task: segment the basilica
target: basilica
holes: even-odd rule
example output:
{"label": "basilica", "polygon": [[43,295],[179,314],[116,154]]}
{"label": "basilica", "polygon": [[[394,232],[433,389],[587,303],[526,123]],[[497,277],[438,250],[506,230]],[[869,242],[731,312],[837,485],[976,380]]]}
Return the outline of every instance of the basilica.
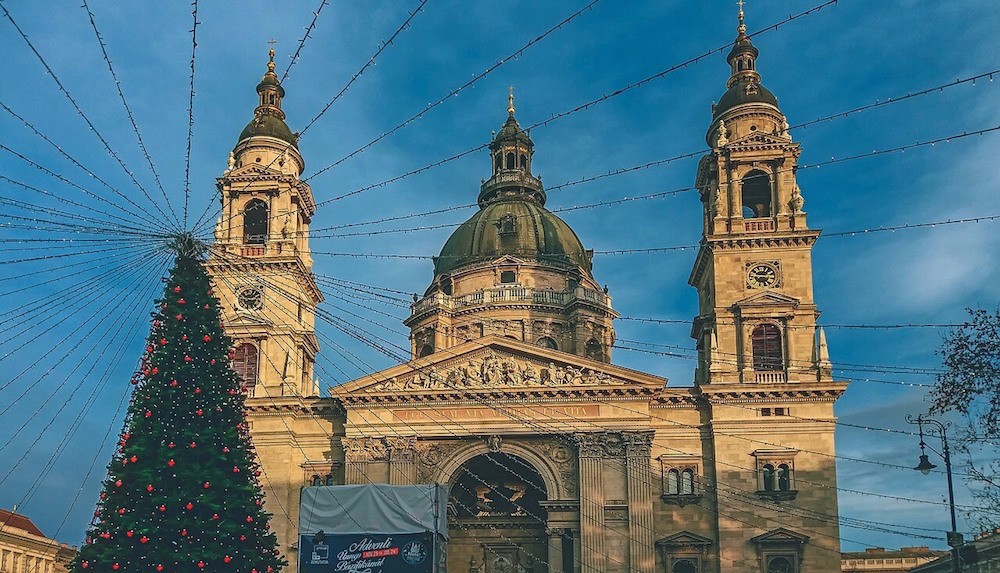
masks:
{"label": "basilica", "polygon": [[260,101],[217,182],[223,212],[207,264],[225,311],[223,325],[235,342],[234,366],[247,383],[250,431],[262,466],[261,482],[282,552],[295,562],[300,492],[306,486],[352,484],[445,484],[449,487],[447,569],[454,572],[812,573],[840,571],[833,404],[847,387],[834,379],[813,296],[811,250],[821,232],[809,227],[795,171],[800,151],[774,95],[764,85],[741,13],[737,37],[727,57],[730,75],[706,128],[708,151],[693,174],[703,207],[703,236],[688,282],[697,292],[699,311],[690,328],[699,359],[693,380],[677,382],[614,364],[616,311],[585,241],[546,207],[546,191],[534,173],[535,145],[516,120],[514,99],[484,158],[477,212],[454,231],[434,260],[433,277],[403,323],[410,329],[410,361],[328,389],[312,372],[320,347],[313,323],[323,296],[312,274],[308,228],[318,211],[309,185],[300,179],[305,163],[281,106],[285,93],[271,63],[257,88]]}

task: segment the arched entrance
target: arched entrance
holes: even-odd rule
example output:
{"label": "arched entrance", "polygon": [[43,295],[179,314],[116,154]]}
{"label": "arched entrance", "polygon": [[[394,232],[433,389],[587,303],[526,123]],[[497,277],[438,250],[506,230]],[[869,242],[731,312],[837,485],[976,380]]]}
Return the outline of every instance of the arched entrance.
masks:
{"label": "arched entrance", "polygon": [[526,460],[510,453],[490,452],[473,457],[462,464],[450,478],[448,569],[454,571],[471,571],[475,569],[484,573],[543,573],[549,570],[546,561],[547,539],[545,531],[546,513],[539,503],[549,498],[545,483],[538,471]]}

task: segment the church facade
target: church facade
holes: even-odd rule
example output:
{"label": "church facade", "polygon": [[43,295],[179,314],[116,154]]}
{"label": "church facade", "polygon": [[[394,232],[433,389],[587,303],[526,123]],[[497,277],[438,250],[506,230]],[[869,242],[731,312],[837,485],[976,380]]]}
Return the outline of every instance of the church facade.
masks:
{"label": "church facade", "polygon": [[489,147],[488,178],[480,185],[479,211],[454,231],[434,262],[434,278],[405,321],[411,333],[410,361],[321,392],[312,369],[319,347],[313,323],[322,295],[312,275],[307,231],[316,209],[309,186],[299,178],[305,164],[280,106],[284,93],[271,63],[257,90],[261,100],[218,181],[222,210],[208,264],[225,311],[225,328],[235,342],[233,364],[247,382],[250,429],[262,468],[261,480],[282,551],[295,562],[300,488],[311,485],[444,483],[450,488],[447,570],[474,573],[524,572],[803,573],[840,570],[833,404],[847,385],[834,380],[813,297],[810,251],[820,233],[808,225],[794,170],[801,149],[788,133],[788,123],[756,70],[757,50],[746,35],[741,12],[737,38],[727,58],[732,72],[705,136],[710,148],[695,175],[703,208],[704,236],[688,282],[696,289],[700,308],[691,330],[699,357],[693,385],[669,386],[663,378],[613,364],[615,310],[610,296],[598,285],[591,253],[566,223],[547,209],[543,183],[533,175],[534,143],[517,122],[512,96],[506,120]]}

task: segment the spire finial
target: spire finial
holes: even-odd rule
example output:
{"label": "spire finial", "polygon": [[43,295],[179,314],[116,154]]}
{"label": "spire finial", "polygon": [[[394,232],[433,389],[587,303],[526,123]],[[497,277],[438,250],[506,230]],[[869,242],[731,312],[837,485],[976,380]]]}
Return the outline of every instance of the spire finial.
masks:
{"label": "spire finial", "polygon": [[514,102],[514,87],[509,85],[509,94],[508,99],[509,103],[507,112],[508,111],[510,115],[514,115],[515,111]]}
{"label": "spire finial", "polygon": [[273,72],[275,68],[274,57],[275,56],[274,45],[278,42],[272,37],[267,43],[270,45],[269,54],[268,70]]}
{"label": "spire finial", "polygon": [[737,0],[738,10],[738,34],[745,34],[746,30],[743,7],[746,0]]}

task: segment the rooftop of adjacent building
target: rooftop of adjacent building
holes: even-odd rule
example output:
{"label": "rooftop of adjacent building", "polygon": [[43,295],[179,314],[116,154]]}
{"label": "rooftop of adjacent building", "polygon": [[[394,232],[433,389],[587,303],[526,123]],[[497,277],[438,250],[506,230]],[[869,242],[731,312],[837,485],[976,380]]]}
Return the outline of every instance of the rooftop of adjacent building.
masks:
{"label": "rooftop of adjacent building", "polygon": [[933,550],[926,546],[914,546],[912,547],[903,547],[897,550],[880,547],[870,547],[860,552],[842,552],[842,559],[868,559],[891,558],[914,557],[937,557],[948,553],[947,551],[937,550]]}
{"label": "rooftop of adjacent building", "polygon": [[22,530],[30,534],[41,537],[46,537],[43,533],[27,516],[7,510],[0,509],[0,522],[4,527],[18,529]]}

